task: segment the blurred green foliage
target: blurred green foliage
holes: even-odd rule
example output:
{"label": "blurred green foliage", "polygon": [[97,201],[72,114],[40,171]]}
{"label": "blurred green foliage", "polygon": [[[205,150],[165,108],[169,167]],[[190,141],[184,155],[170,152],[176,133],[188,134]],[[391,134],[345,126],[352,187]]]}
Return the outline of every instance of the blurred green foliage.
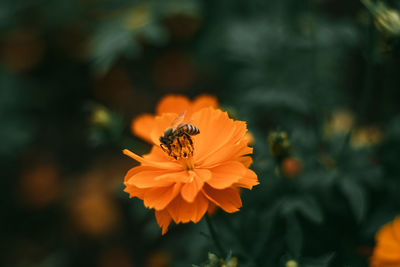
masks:
{"label": "blurred green foliage", "polygon": [[[210,1],[190,0],[114,1],[96,0],[20,1],[2,0],[0,4],[0,152],[2,175],[1,266],[150,266],[218,266],[224,262],[206,256],[212,255],[227,262],[234,256],[240,266],[368,266],[376,231],[400,212],[400,188],[398,156],[400,149],[400,92],[398,23],[399,1],[370,1],[292,0],[248,1],[232,0]],[[153,112],[158,100],[167,93],[179,93],[192,97],[205,92],[216,95],[224,109],[237,119],[245,120],[254,138],[254,168],[261,184],[251,191],[242,192],[243,207],[239,213],[227,214],[219,210],[213,219],[221,244],[232,255],[219,255],[210,238],[205,222],[174,227],[163,237],[151,211],[146,210],[139,200],[129,200],[122,187],[123,175],[134,163],[121,155],[121,148],[133,148],[138,153],[148,153],[149,147],[130,133],[131,119],[143,112]],[[271,153],[268,136],[277,131],[285,131],[291,151],[279,157]]]}

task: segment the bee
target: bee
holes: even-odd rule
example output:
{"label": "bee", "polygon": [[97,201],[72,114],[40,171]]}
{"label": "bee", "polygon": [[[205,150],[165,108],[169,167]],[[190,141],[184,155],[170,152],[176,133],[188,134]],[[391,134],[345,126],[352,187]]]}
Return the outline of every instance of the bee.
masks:
{"label": "bee", "polygon": [[182,158],[186,158],[193,155],[193,142],[191,136],[199,134],[201,132],[195,125],[187,124],[191,121],[183,121],[186,112],[182,112],[172,123],[171,126],[166,129],[163,134],[160,138],[160,146],[164,152],[176,159]]}

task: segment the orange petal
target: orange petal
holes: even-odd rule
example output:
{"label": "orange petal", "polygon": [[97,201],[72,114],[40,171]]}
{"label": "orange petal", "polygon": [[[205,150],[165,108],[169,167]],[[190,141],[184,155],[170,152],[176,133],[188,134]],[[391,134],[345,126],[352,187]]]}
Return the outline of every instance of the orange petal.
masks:
{"label": "orange petal", "polygon": [[154,179],[157,181],[159,181],[167,183],[169,182],[172,183],[185,183],[189,182],[190,178],[189,173],[186,171],[182,171],[178,172],[169,172],[159,176]]}
{"label": "orange petal", "polygon": [[124,184],[127,185],[126,182],[134,175],[141,171],[146,170],[153,170],[154,168],[146,166],[139,166],[132,168],[129,170],[128,171],[124,178]]}
{"label": "orange petal", "polygon": [[373,267],[400,267],[400,263],[397,261],[392,262],[383,260],[382,259],[372,258],[371,259],[370,266]]}
{"label": "orange petal", "polygon": [[161,210],[165,208],[177,195],[178,194],[181,187],[181,183],[179,183],[166,187],[160,187],[152,188],[148,190],[145,192],[143,200],[144,200],[144,205],[148,208],[157,210]]}
{"label": "orange petal", "polygon": [[131,125],[131,129],[134,134],[139,137],[149,142],[151,142],[150,134],[154,126],[154,122],[155,117],[153,115],[149,114],[143,114],[141,115],[140,115],[134,119]]}
{"label": "orange petal", "polygon": [[128,193],[130,198],[137,197],[142,200],[146,191],[146,189],[141,189],[131,185],[126,185],[126,189],[125,187],[124,192]]}
{"label": "orange petal", "polygon": [[[400,216],[397,216],[394,220],[392,224],[393,226],[394,235],[397,240],[398,240],[399,244],[400,247]],[[399,253],[400,255],[400,252]]]}
{"label": "orange petal", "polygon": [[377,242],[378,244],[382,244],[384,245],[389,244],[396,245],[400,246],[400,244],[398,240],[396,238],[394,234],[393,227],[393,222],[390,222],[382,227],[379,231],[376,236]]}
{"label": "orange petal", "polygon": [[164,113],[174,113],[179,114],[186,110],[188,110],[190,105],[190,102],[188,98],[184,96],[180,95],[167,95],[159,102],[156,108],[156,115],[160,115]]}
{"label": "orange petal", "polygon": [[220,190],[214,189],[206,184],[203,187],[203,191],[202,191],[207,198],[227,212],[232,213],[238,211],[242,204],[240,197],[240,196],[237,190],[233,188],[229,188]]}
{"label": "orange petal", "polygon": [[253,162],[252,158],[249,156],[244,156],[242,157],[241,157],[237,160],[240,162],[247,168],[249,168]]}
{"label": "orange petal", "polygon": [[396,261],[400,264],[400,241],[395,238],[393,228],[393,223],[390,223],[383,226],[379,231],[376,236],[377,243],[374,249],[372,258],[376,260],[391,261]]}
{"label": "orange petal", "polygon": [[[142,188],[161,187],[170,186],[173,182],[170,181],[160,180],[155,179],[159,176],[166,174],[166,170],[152,169],[148,170],[146,167],[146,169],[135,174],[130,177],[125,184],[130,185],[137,186],[135,187]],[[140,167],[136,167],[134,168],[139,168],[143,166],[138,166]]]}
{"label": "orange petal", "polygon": [[191,106],[191,109],[187,112],[192,112],[187,115],[191,115],[191,113],[198,111],[203,108],[210,107],[217,108],[218,106],[218,102],[216,97],[211,95],[208,95],[204,94],[206,95],[201,95],[195,98]]}
{"label": "orange petal", "polygon": [[244,137],[244,141],[247,142],[245,143],[251,146],[254,145],[254,136],[250,133],[252,132],[247,132]]}
{"label": "orange petal", "polygon": [[211,169],[212,176],[210,180],[207,181],[207,184],[216,189],[222,189],[227,188],[229,187],[240,179],[246,172],[246,168],[241,163],[232,161],[230,162],[226,162]]}
{"label": "orange petal", "polygon": [[191,203],[186,202],[179,194],[168,206],[167,209],[170,215],[175,222],[176,223],[186,223],[190,221],[197,223],[203,216],[207,210],[208,206],[208,201],[203,194],[197,194],[196,199]]}
{"label": "orange petal", "polygon": [[253,150],[253,148],[249,147],[245,144],[243,143],[238,143],[240,144],[229,145],[225,145],[227,146],[223,147],[217,151],[214,151],[214,153],[209,155],[206,157],[199,157],[199,158],[195,160],[199,167],[207,167],[209,168],[219,164],[222,162],[235,160],[245,155],[252,154]]}
{"label": "orange petal", "polygon": [[162,235],[163,235],[168,231],[168,227],[171,222],[171,217],[167,211],[166,210],[162,210],[158,211],[156,209],[155,214],[156,220],[158,224],[162,229]]}
{"label": "orange petal", "polygon": [[162,150],[160,146],[156,145],[155,145],[151,147],[151,152],[148,154],[143,155],[142,157],[147,160],[154,161],[162,162],[165,161],[167,162],[171,160],[171,158]]}
{"label": "orange petal", "polygon": [[249,169],[247,169],[245,175],[238,180],[234,185],[234,187],[241,187],[249,189],[252,189],[252,187],[259,184],[257,177],[257,174],[253,171]]}
{"label": "orange petal", "polygon": [[213,202],[209,202],[208,210],[207,211],[209,215],[214,215],[217,211],[218,210],[218,206],[216,206]]}
{"label": "orange petal", "polygon": [[181,192],[181,195],[186,202],[192,203],[195,199],[198,193],[202,188],[205,181],[209,180],[211,177],[211,172],[208,170],[197,170],[193,171],[189,171],[189,181],[183,185]]}
{"label": "orange petal", "polygon": [[193,114],[192,118],[193,120],[192,124],[200,129],[200,134],[195,136],[194,135],[195,150],[195,154],[197,154],[204,158],[214,154],[214,152],[231,144],[237,144],[244,136],[247,130],[245,122],[235,121],[229,118],[226,112],[217,109],[209,108],[205,108]]}
{"label": "orange petal", "polygon": [[168,170],[181,170],[182,166],[176,162],[175,162],[171,160],[169,162],[164,160],[160,161],[152,160],[149,154],[147,158],[141,157],[127,149],[124,149],[123,152],[126,155],[141,163],[143,165],[141,166],[146,166],[156,168]]}
{"label": "orange petal", "polygon": [[374,259],[377,259],[385,261],[398,262],[400,265],[400,255],[399,253],[400,249],[398,246],[394,246],[384,245],[385,246],[379,245],[378,248],[374,249],[373,256]]}

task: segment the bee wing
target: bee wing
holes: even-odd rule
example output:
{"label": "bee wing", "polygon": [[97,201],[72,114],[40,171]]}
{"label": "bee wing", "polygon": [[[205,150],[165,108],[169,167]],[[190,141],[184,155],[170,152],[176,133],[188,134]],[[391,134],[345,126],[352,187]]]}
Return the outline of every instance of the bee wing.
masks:
{"label": "bee wing", "polygon": [[178,124],[175,129],[177,129],[183,126],[188,124],[194,120],[192,119],[188,120],[186,120]]}
{"label": "bee wing", "polygon": [[187,123],[192,120],[189,120],[185,121],[186,109],[185,111],[178,115],[179,116],[175,118],[172,122],[170,127],[173,129],[175,129],[183,125],[187,124]]}

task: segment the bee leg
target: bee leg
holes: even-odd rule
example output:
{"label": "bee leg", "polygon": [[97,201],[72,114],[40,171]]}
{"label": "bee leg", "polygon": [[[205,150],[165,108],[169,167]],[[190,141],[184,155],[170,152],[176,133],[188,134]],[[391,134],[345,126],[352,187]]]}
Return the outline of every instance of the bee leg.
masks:
{"label": "bee leg", "polygon": [[193,150],[194,150],[193,146],[193,142],[189,134],[185,133],[185,138],[186,136],[187,142],[190,144],[187,146],[187,150],[186,155],[193,155]]}
{"label": "bee leg", "polygon": [[179,138],[176,139],[180,147],[181,148],[182,148],[182,144]]}
{"label": "bee leg", "polygon": [[166,149],[164,145],[162,144],[160,144],[161,149],[165,152],[166,152]]}
{"label": "bee leg", "polygon": [[191,140],[190,134],[189,136],[186,132],[185,135],[188,140],[191,146],[192,144],[193,146],[192,138]]}
{"label": "bee leg", "polygon": [[170,143],[167,147],[167,152],[170,157],[172,153],[172,149]]}
{"label": "bee leg", "polygon": [[177,141],[179,145],[179,153],[180,157],[182,157],[182,153],[183,151],[183,158],[184,157],[186,157],[185,152],[184,154],[183,150],[184,152],[185,143],[182,144],[182,140],[181,142],[180,138],[177,138]]}

